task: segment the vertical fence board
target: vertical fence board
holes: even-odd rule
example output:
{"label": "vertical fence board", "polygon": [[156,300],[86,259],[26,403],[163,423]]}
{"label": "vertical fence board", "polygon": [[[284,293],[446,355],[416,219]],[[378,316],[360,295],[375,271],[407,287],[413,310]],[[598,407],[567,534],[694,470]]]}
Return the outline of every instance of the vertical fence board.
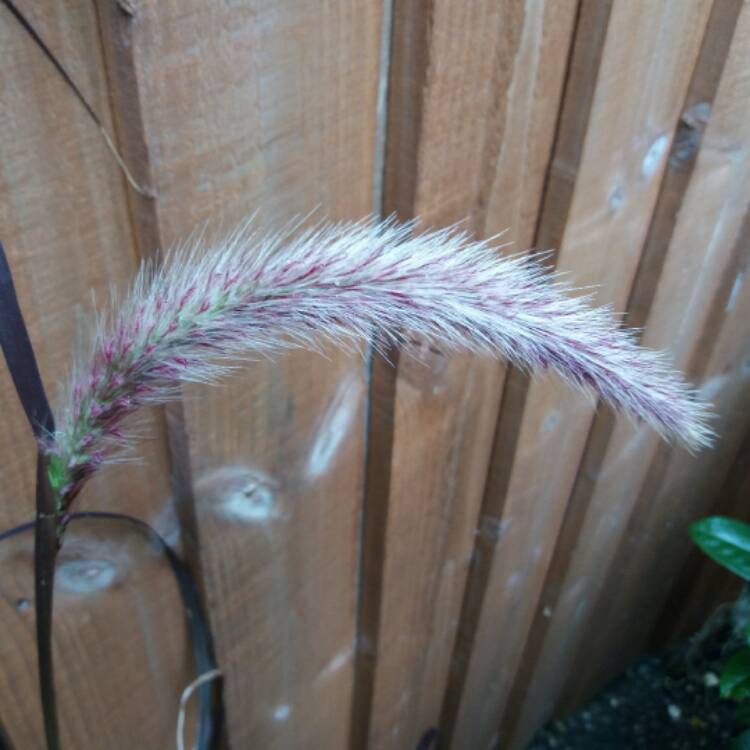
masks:
{"label": "vertical fence board", "polygon": [[[611,6],[609,2],[583,0],[578,8],[552,158],[549,165],[536,230],[535,245],[540,248],[559,248],[572,200],[576,177],[582,155],[586,126],[590,113]],[[528,394],[529,380],[525,373],[512,368],[506,380],[487,478],[476,545],[464,603],[454,664],[455,676],[446,700],[444,716],[447,726],[453,731],[475,645],[487,583],[493,569],[493,555],[495,546],[503,531],[502,523],[498,523],[514,465],[514,451],[509,449],[518,438]],[[475,648],[482,649],[481,641]]]}
{"label": "vertical fence board", "polygon": [[[504,370],[502,366],[462,356],[447,358],[440,350],[414,342],[401,353],[397,376],[378,364],[374,376],[368,508],[376,507],[380,515],[364,538],[366,559],[377,548],[365,569],[363,633],[368,652],[362,678],[372,682],[359,716],[367,731],[355,738],[355,747],[408,747],[440,719],[458,623]],[[428,225],[442,225],[469,216],[469,227],[480,236],[506,227],[521,249],[530,243],[553,134],[576,2],[519,5],[487,3],[472,7],[438,2],[428,8],[403,2],[395,5],[385,197],[386,214],[394,209],[402,219],[417,215]]]}
{"label": "vertical fence board", "polygon": [[[195,565],[214,629],[228,714],[227,746],[275,748],[412,748],[430,726],[450,748],[523,747],[542,720],[576,705],[642,649],[697,625],[710,606],[733,595],[732,581],[694,550],[686,531],[691,520],[714,511],[747,517],[750,364],[750,160],[750,8],[745,0],[481,0],[474,2],[387,0],[96,1],[51,4],[17,0],[102,118],[138,181],[154,191],[154,200],[133,192],[80,103],[7,10],[0,7],[0,226],[49,395],[68,372],[76,331],[113,284],[124,287],[140,257],[153,256],[207,221],[209,238],[257,211],[259,224],[274,228],[317,207],[315,218],[357,218],[369,213],[382,188],[384,212],[439,227],[458,221],[479,238],[506,230],[514,252],[535,244],[577,285],[597,284],[597,299],[628,310],[628,324],[644,326],[644,344],[667,349],[716,405],[718,446],[697,456],[661,444],[653,434],[576,395],[552,376],[534,380],[501,364],[445,352],[416,340],[373,365],[328,349],[326,356],[298,353],[245,366],[221,388],[188,387],[181,402],[146,416],[140,462],[109,469],[91,483],[78,506],[130,511],[172,535]],[[64,747],[172,746],[180,692],[193,677],[183,613],[171,573],[141,538],[117,525],[80,523],[69,530],[59,563],[54,644]],[[33,637],[32,536],[0,544],[0,723],[18,747],[43,748]],[[0,367],[2,529],[33,515],[34,444],[5,367]],[[388,73],[386,125],[378,138],[378,81]],[[387,37],[392,3],[391,60],[378,60]]]}
{"label": "vertical fence board", "polygon": [[[365,370],[362,359],[330,352],[328,358],[300,353],[248,366],[219,389],[187,388],[185,404],[203,576],[225,684],[229,742],[234,747],[344,747],[348,734],[354,658],[357,537],[363,487]],[[154,212],[141,215],[144,237],[155,237],[164,248],[210,217],[229,227],[258,210],[260,223],[274,228],[318,206],[318,215],[337,219],[361,217],[371,211],[381,3],[250,2],[238,5],[196,2],[141,3],[133,16],[123,20],[111,7],[102,13],[112,49],[126,65],[117,77],[137,93],[142,136],[129,136],[130,149],[141,154],[157,195]]]}
{"label": "vertical fence board", "polygon": [[[521,669],[517,677],[506,721],[506,731],[513,736],[513,745],[522,747],[539,722],[549,716],[565,690],[574,662],[569,638],[579,636],[582,601],[587,598],[588,588],[568,579],[569,565],[577,545],[589,545],[583,524],[591,494],[591,485],[615,425],[615,416],[603,409],[596,417],[560,531],[523,656]],[[645,324],[662,271],[679,207],[689,183],[706,118],[715,93],[741,3],[731,1],[714,3],[701,50],[683,107],[679,125],[672,144],[664,177],[628,305],[628,324],[637,327]],[[570,598],[564,607],[563,592]],[[607,509],[613,501],[606,498]],[[587,559],[590,566],[594,560],[592,556]]]}
{"label": "vertical fence board", "polygon": [[[559,255],[558,268],[571,273],[574,284],[597,284],[597,300],[624,307],[658,190],[666,156],[702,36],[709,2],[616,3],[612,9],[579,171]],[[515,448],[514,462],[499,516],[488,517],[498,532],[456,728],[457,747],[492,747],[530,626],[593,415],[593,408],[581,397],[570,394],[558,380],[546,376],[531,385]],[[497,498],[487,497],[486,504],[496,507]]]}
{"label": "vertical fence board", "polygon": [[[375,363],[373,396],[390,391],[391,401],[373,401],[372,411],[378,421],[390,423],[391,431],[371,434],[367,513],[372,506],[388,507],[383,529],[366,525],[365,552],[378,541],[379,552],[365,569],[365,597],[369,577],[378,579],[377,607],[363,603],[362,637],[367,650],[362,659],[375,661],[363,678],[369,680],[369,701],[356,707],[355,721],[360,728],[352,746],[382,748],[414,746],[423,732],[438,722],[477,509],[474,501],[481,490],[485,446],[492,424],[478,409],[480,392],[490,410],[496,376],[488,367],[465,356],[448,357],[438,349],[415,342],[400,353],[397,373]],[[492,61],[501,9],[482,2],[471,8],[449,3],[416,4],[395,2],[384,198],[385,214],[395,210],[401,219],[420,216],[426,224],[446,224],[465,218],[475,204],[482,166],[484,124],[491,107]],[[390,483],[371,481],[376,472],[388,477]],[[376,457],[390,462],[382,468],[371,464]],[[517,45],[515,24],[507,41]],[[386,440],[393,441],[388,451],[378,444]]]}
{"label": "vertical fence board", "polygon": [[[40,368],[53,405],[71,367],[76,341],[93,311],[93,292],[103,304],[110,284],[124,285],[136,269],[123,178],[99,131],[48,60],[5,8],[0,10],[1,99],[0,186],[0,226]],[[74,523],[68,531],[59,561],[53,641],[62,736],[66,747],[164,745],[173,738],[179,692],[190,676],[182,609],[169,569],[138,537],[114,525],[106,537],[97,526]],[[41,715],[38,699],[34,634],[32,539],[32,535],[3,542],[0,608],[2,677],[0,718],[16,747],[43,747]],[[92,5],[78,2],[42,8],[36,3],[20,3],[20,7],[71,74],[108,129],[112,128],[96,18]],[[166,452],[158,422],[147,418],[142,428],[152,436],[141,461],[106,471],[89,485],[76,506],[129,512],[147,517],[158,511],[169,490]],[[0,440],[3,485],[0,524],[2,530],[34,517],[34,444],[4,365],[0,385],[4,426]]]}
{"label": "vertical fence board", "polygon": [[[668,452],[632,426],[618,423],[594,487],[590,533],[616,553],[602,570],[601,588],[591,590],[596,603],[591,617],[604,625],[605,636],[586,652],[604,675],[610,674],[646,640],[664,600],[690,550],[688,522],[708,513],[748,429],[747,395],[750,375],[747,365],[750,342],[747,326],[750,299],[745,279],[750,249],[748,242],[750,187],[747,159],[747,121],[750,104],[750,77],[746,64],[750,30],[750,12],[745,4],[740,17],[727,64],[689,188],[684,201],[643,339],[647,346],[668,348],[677,363],[701,381],[701,392],[714,402],[717,414],[715,426],[720,438],[715,448],[694,457],[682,451]],[[602,513],[593,519],[605,491],[620,513],[617,518],[608,513],[607,533],[602,533]],[[581,676],[580,689],[585,695],[597,680],[589,668]],[[616,584],[617,597],[610,594]]]}

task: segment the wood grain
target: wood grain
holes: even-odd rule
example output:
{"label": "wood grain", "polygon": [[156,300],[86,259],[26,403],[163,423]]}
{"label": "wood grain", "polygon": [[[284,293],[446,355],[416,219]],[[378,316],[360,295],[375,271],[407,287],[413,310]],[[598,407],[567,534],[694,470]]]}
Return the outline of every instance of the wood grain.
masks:
{"label": "wood grain", "polygon": [[[328,352],[326,358],[302,353],[248,366],[219,389],[187,388],[185,402],[200,558],[225,686],[229,744],[234,747],[295,748],[344,747],[348,739],[354,662],[358,536],[363,486],[366,373],[362,359]],[[258,211],[260,224],[274,228],[318,206],[318,218],[358,218],[371,211],[381,12],[380,2],[255,2],[212,4],[195,2],[141,2],[135,14],[124,19],[106,2],[100,8],[119,86],[130,88],[137,116],[121,112],[123,135],[158,195],[152,212],[137,198],[134,205],[144,238],[165,248],[209,218],[213,235]]]}
{"label": "wood grain", "polygon": [[[750,11],[743,5],[714,107],[667,259],[644,337],[646,345],[668,347],[675,360],[700,383],[701,391],[714,402],[716,413],[715,428],[720,438],[715,448],[694,457],[681,451],[664,454],[645,443],[636,442],[632,455],[623,460],[622,442],[614,442],[608,450],[620,458],[613,467],[612,458],[603,468],[616,483],[619,471],[629,471],[630,483],[636,475],[632,466],[638,464],[644,478],[639,485],[630,484],[622,506],[632,509],[624,527],[623,537],[604,583],[605,591],[613,576],[617,576],[619,596],[607,613],[609,644],[622,643],[623,627],[629,628],[628,648],[622,648],[622,659],[640,646],[650,633],[662,602],[692,548],[687,532],[688,523],[709,512],[747,432],[750,340],[747,325],[750,297],[745,279],[750,256],[750,198],[745,159],[750,86],[746,57],[750,36]],[[659,541],[636,560],[632,558],[635,536]],[[616,668],[618,662],[597,646],[592,655],[599,658],[605,674]],[[633,439],[622,427],[612,440]],[[644,613],[636,621],[625,613],[625,608]],[[659,568],[659,576],[647,577],[644,571]],[[629,559],[625,570],[622,559]],[[679,306],[673,300],[685,300]]]}
{"label": "wood grain", "polygon": [[[410,747],[430,727],[440,722],[458,624],[504,372],[503,366],[463,356],[448,357],[438,349],[415,341],[400,354],[397,376],[381,366],[374,370],[371,443],[367,505],[378,518],[364,538],[365,556],[363,637],[368,649],[360,675],[369,682],[370,705],[360,706],[359,724],[367,729],[355,737],[354,747]],[[444,225],[463,218],[478,236],[505,228],[521,248],[531,242],[541,188],[551,147],[575,3],[540,4],[525,10],[517,4],[478,3],[471,6],[445,2],[425,4],[395,3],[384,208],[404,218],[419,216],[426,225]]]}
{"label": "wood grain", "polygon": [[[559,623],[550,615],[557,610],[576,545],[581,543],[582,528],[591,495],[592,478],[596,475],[615,425],[615,416],[604,409],[595,418],[575,484],[569,499],[531,631],[524,650],[521,667],[515,681],[504,730],[514,737],[514,743],[522,747],[541,719],[546,718],[565,690],[567,675],[559,666],[571,657],[567,636],[563,637]],[[679,210],[691,177],[702,135],[727,54],[741,3],[731,1],[714,3],[667,161],[667,165],[628,303],[628,325],[644,326],[652,306]],[[569,618],[566,626],[570,632],[580,633],[578,621]],[[558,629],[554,635],[549,632],[553,621]],[[544,667],[538,663],[543,651],[545,656]]]}
{"label": "wood grain", "polygon": [[[570,273],[571,282],[581,285],[597,284],[596,300],[624,307],[656,197],[666,157],[700,43],[710,3],[615,3],[611,12],[580,164],[559,254],[558,268]],[[465,747],[491,747],[496,737],[533,617],[593,416],[593,408],[551,376],[532,382],[514,450],[514,462],[503,498],[493,498],[489,487],[485,506],[502,509],[499,515],[487,514],[498,532],[455,730]],[[668,27],[670,45],[664,46],[663,35]]]}
{"label": "wood grain", "polygon": [[[120,524],[75,520],[70,527],[57,565],[53,642],[62,744],[64,748],[130,748],[135,741],[144,747],[169,747],[173,742],[181,690],[193,679],[182,604],[170,568],[143,537]],[[33,619],[33,541],[31,534],[4,541],[0,550],[0,620],[4,629],[0,652],[3,667],[0,683],[3,725],[16,748],[45,748],[36,680],[36,648]]]}
{"label": "wood grain", "polygon": [[[575,182],[583,151],[584,139],[592,104],[612,3],[584,1],[578,5],[570,56],[568,63],[552,158],[547,171],[541,208],[537,220],[535,246],[553,250],[549,262],[554,264],[572,201]],[[487,478],[472,570],[466,594],[456,655],[456,668],[461,677],[453,680],[464,687],[481,615],[489,578],[492,572],[495,548],[503,533],[503,525],[497,521],[502,517],[502,509],[512,475],[515,455],[511,447],[516,444],[521,427],[530,384],[528,375],[512,367],[506,380]],[[454,723],[461,703],[461,691],[455,691],[446,699],[446,714]],[[507,716],[516,717],[525,699],[525,692],[510,695]],[[528,666],[524,660],[519,669],[520,674]],[[502,730],[508,735],[513,729],[506,725]]]}
{"label": "wood grain", "polygon": [[[123,286],[134,273],[135,260],[122,176],[95,125],[51,65],[6,9],[0,9],[0,122],[4,134],[0,146],[0,226],[45,385],[54,403],[71,365],[76,343],[92,314],[94,295],[104,303],[110,285]],[[183,613],[169,570],[138,538],[115,528],[107,538],[78,526],[66,539],[60,562],[54,629],[58,698],[64,746],[85,748],[165,745],[173,736],[180,690],[190,678]],[[2,720],[16,747],[42,748],[41,716],[37,694],[33,625],[31,537],[3,542],[1,621],[3,632]],[[78,84],[108,129],[112,128],[96,15],[89,3],[54,4],[43,10],[37,2],[18,4]],[[142,459],[103,473],[88,486],[77,507],[127,511],[151,520],[161,514],[169,493],[166,453],[158,423],[146,416],[141,428],[152,436],[140,452]],[[0,505],[0,528],[5,529],[33,517],[34,444],[4,366],[0,378],[4,427],[1,437],[3,501]]]}
{"label": "wood grain", "polygon": [[[241,367],[222,389],[186,388],[183,402],[144,416],[140,462],[110,469],[87,488],[79,506],[129,511],[156,525],[191,558],[205,593],[224,679],[228,726],[225,748],[411,748],[430,726],[450,748],[522,747],[541,721],[578,703],[640,649],[686,631],[735,589],[692,548],[686,530],[691,520],[709,513],[746,514],[750,420],[749,178],[750,8],[743,0],[493,0],[411,2],[392,0],[230,0],[156,0],[49,3],[19,0],[22,8],[93,104],[148,198],[131,190],[84,109],[4,7],[0,12],[0,225],[46,385],[53,397],[70,364],[77,329],[111,285],[124,286],[137,265],[205,224],[210,239],[257,211],[259,224],[274,228],[317,207],[315,218],[355,218],[382,209],[436,227],[459,221],[480,238],[505,231],[513,252],[532,246],[557,249],[549,257],[576,285],[598,284],[597,299],[629,310],[628,323],[645,326],[644,343],[667,350],[717,405],[718,446],[695,457],[661,445],[653,435],[576,396],[552,376],[535,380],[495,362],[448,354],[417,339],[385,359],[299,353]],[[74,523],[60,557],[54,643],[64,748],[172,746],[179,695],[193,675],[181,604],[169,570],[138,535],[115,524]],[[42,748],[34,650],[30,535],[0,544],[0,722],[18,748]],[[34,445],[4,366],[0,366],[2,529],[33,514]],[[387,73],[388,93],[384,127],[377,88]]]}
{"label": "wood grain", "polygon": [[[634,428],[624,421],[616,423],[612,437],[607,443],[605,430],[593,430],[591,445],[596,437],[601,458],[585,457],[575,497],[577,529],[560,536],[566,541],[568,561],[548,600],[545,591],[544,603],[551,617],[532,683],[527,692],[530,707],[540,693],[548,697],[547,711],[564,699],[563,710],[578,701],[615,670],[644,640],[637,633],[639,621],[651,618],[642,608],[630,609],[627,630],[596,638],[617,649],[616,666],[587,638],[584,645],[584,634],[595,624],[600,633],[608,633],[625,583],[623,576],[633,568],[631,541],[646,541],[661,553],[664,542],[680,546],[686,538],[684,526],[665,538],[663,529],[647,526],[645,507],[634,511],[640,493],[645,504],[665,521],[667,510],[659,489],[670,456],[644,428]],[[707,351],[701,341],[711,309],[722,304],[717,296],[724,265],[734,253],[731,242],[711,256],[717,263],[716,268],[691,271],[688,262],[701,264],[710,235],[695,236],[693,220],[704,221],[693,213],[700,207],[721,215],[728,192],[713,193],[716,174],[727,170],[711,169],[712,138],[722,136],[715,119],[728,103],[719,91],[710,124],[711,134],[707,129],[674,230],[670,235],[669,248],[648,320],[644,344],[670,349],[678,366],[690,367],[690,351]],[[682,456],[684,475],[696,480],[690,465],[698,467],[702,462],[675,451],[674,457]],[[713,497],[709,486],[695,484],[696,496],[705,504]],[[656,576],[639,566],[639,586],[647,587],[646,580]],[[580,657],[585,648],[587,664],[596,664],[596,668],[581,667]],[[565,679],[575,664],[575,685]],[[721,446],[711,460],[728,454]],[[658,612],[660,605],[656,596],[649,605]],[[528,707],[522,721],[532,723]],[[711,204],[706,203],[707,194],[716,196]],[[574,549],[570,546],[573,536],[579,540]],[[681,282],[668,277],[676,273]],[[669,284],[685,284],[678,289]],[[689,331],[682,326],[689,320]],[[673,184],[667,179],[665,189]],[[616,584],[617,596],[611,594]]]}

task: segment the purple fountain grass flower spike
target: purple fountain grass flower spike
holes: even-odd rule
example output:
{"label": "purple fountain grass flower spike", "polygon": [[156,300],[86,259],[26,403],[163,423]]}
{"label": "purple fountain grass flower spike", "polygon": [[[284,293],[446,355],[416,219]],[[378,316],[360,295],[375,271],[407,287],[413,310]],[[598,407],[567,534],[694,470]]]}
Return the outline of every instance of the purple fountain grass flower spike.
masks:
{"label": "purple fountain grass flower spike", "polygon": [[141,406],[165,402],[176,395],[175,382],[213,382],[238,355],[269,355],[289,347],[317,348],[327,340],[345,347],[378,334],[378,341],[400,343],[407,331],[450,348],[503,357],[528,370],[548,369],[649,425],[666,438],[672,438],[695,450],[710,444],[709,410],[683,378],[669,367],[663,355],[639,347],[633,333],[622,329],[608,309],[590,307],[588,298],[574,295],[529,255],[500,256],[492,241],[474,241],[455,228],[416,234],[414,224],[366,221],[263,236],[246,225],[212,249],[184,248],[171,252],[160,269],[145,263],[125,301],[100,322],[91,354],[75,375],[56,431],[46,442],[52,486],[58,494],[59,510],[64,512],[91,474],[118,448],[128,443],[120,428],[122,420]]}

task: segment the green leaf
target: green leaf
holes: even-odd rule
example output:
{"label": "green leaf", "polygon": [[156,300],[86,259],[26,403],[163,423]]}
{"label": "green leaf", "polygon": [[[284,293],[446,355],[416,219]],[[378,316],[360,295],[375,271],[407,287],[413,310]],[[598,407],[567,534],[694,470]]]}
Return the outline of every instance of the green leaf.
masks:
{"label": "green leaf", "polygon": [[736,713],[735,713],[737,720],[743,724],[750,725],[750,701],[744,701],[739,703],[736,709]]}
{"label": "green leaf", "polygon": [[730,746],[730,750],[750,750],[750,730],[747,730],[737,737]]}
{"label": "green leaf", "polygon": [[740,700],[750,697],[750,648],[746,648],[739,651],[729,658],[723,667],[720,677],[720,690],[722,697]]}
{"label": "green leaf", "polygon": [[691,535],[696,544],[710,557],[718,563],[744,579],[750,581],[750,525],[731,518],[716,516],[700,520],[692,524],[690,530]]}

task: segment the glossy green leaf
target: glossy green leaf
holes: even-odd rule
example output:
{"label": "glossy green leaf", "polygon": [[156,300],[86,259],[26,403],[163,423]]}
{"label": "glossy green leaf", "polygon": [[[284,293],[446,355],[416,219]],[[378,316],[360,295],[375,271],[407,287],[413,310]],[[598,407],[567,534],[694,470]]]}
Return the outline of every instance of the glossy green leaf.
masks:
{"label": "glossy green leaf", "polygon": [[750,730],[745,731],[735,739],[730,747],[730,750],[750,750]]}
{"label": "glossy green leaf", "polygon": [[740,700],[750,697],[750,648],[745,648],[731,656],[723,667],[720,677],[720,689],[722,697]]}
{"label": "glossy green leaf", "polygon": [[692,538],[705,553],[718,563],[744,579],[750,581],[750,525],[734,519],[718,516],[703,519],[692,524],[690,531]]}

